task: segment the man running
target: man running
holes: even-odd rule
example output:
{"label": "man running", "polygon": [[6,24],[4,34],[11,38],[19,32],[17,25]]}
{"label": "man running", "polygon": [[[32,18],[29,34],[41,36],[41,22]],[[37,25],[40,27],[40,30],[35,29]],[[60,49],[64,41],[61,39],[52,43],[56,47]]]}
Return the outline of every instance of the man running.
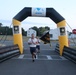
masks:
{"label": "man running", "polygon": [[34,62],[36,60],[34,60],[36,57],[36,48],[37,40],[34,36],[34,33],[33,35],[32,33],[31,38],[29,38],[28,43],[30,46],[30,51],[32,55],[32,61]]}

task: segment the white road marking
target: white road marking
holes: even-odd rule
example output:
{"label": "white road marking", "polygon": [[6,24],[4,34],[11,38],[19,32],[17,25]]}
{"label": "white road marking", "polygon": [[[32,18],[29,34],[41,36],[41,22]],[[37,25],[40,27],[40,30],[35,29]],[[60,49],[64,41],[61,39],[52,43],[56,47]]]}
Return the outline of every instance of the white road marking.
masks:
{"label": "white road marking", "polygon": [[18,57],[19,59],[23,59],[24,55],[23,54]]}
{"label": "white road marking", "polygon": [[63,60],[67,60],[65,57],[61,56],[59,57]]}
{"label": "white road marking", "polygon": [[[41,60],[44,61],[47,60],[47,61],[60,60],[60,61],[64,61],[64,60],[61,59],[52,59],[52,60],[49,60],[49,59],[36,59],[36,60]],[[22,59],[20,59],[20,60],[32,60],[32,58],[22,58]],[[19,60],[19,58],[12,58],[13,59]],[[65,60],[65,61],[67,61]]]}
{"label": "white road marking", "polygon": [[52,57],[48,55],[47,54],[47,58],[48,60],[52,60]]}
{"label": "white road marking", "polygon": [[[59,56],[61,59],[53,59],[52,56],[58,56],[58,55],[52,55],[50,56],[50,55],[39,55],[40,57],[38,57],[38,55],[36,55],[36,60],[68,60],[62,56]],[[11,59],[23,59],[24,60],[25,59],[29,60],[32,59],[31,54],[22,54],[22,55],[20,55],[19,57],[16,57]],[[47,57],[47,58],[40,58],[41,56],[43,56],[43,57]],[[28,56],[26,59],[24,56]],[[30,56],[30,57],[29,56]]]}
{"label": "white road marking", "polygon": [[[48,50],[53,51],[55,49],[50,49],[52,48],[48,49],[41,49],[41,51],[45,50],[46,52]],[[24,48],[24,50],[31,50],[28,48]]]}

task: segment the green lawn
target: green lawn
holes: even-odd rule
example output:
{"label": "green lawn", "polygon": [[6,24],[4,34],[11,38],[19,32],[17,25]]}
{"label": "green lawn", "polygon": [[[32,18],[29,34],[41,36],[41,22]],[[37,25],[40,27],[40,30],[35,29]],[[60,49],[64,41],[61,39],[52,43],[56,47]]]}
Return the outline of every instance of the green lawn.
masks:
{"label": "green lawn", "polygon": [[[13,40],[13,36],[9,36],[9,34],[7,37],[3,35],[0,35],[0,40],[5,40],[6,37],[6,41],[7,40],[10,41],[8,40]],[[23,38],[23,41],[27,41],[29,38],[25,36],[21,37]]]}
{"label": "green lawn", "polygon": [[[7,41],[13,41],[13,36],[9,36],[8,34],[7,38],[5,35],[0,35],[0,41],[3,40],[5,40],[5,37]],[[27,41],[28,41],[29,38],[25,36],[22,37],[24,42]],[[56,42],[57,44],[58,40],[51,40],[51,42]],[[73,43],[73,41],[71,41],[73,39],[70,39],[70,44],[71,43]],[[76,49],[76,45],[74,46],[71,47]],[[74,43],[75,41],[76,43],[76,39],[74,39]],[[42,42],[43,42],[43,41],[42,40]]]}

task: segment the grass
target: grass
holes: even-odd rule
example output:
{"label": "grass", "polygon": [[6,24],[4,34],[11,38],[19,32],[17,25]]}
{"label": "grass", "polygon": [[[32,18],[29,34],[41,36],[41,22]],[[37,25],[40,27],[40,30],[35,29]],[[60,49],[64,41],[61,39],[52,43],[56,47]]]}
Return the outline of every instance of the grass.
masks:
{"label": "grass", "polygon": [[[3,40],[5,40],[5,37],[7,41],[13,41],[13,35],[11,36],[8,35],[7,37],[4,35],[0,35],[0,41]],[[27,42],[29,38],[30,37],[22,36],[24,43],[26,41]],[[51,42],[58,42],[58,40],[51,40]],[[76,49],[76,46],[72,46],[72,48]],[[70,43],[74,43],[71,41],[73,39],[70,39]],[[76,39],[74,39],[75,40],[76,42]],[[43,42],[42,40],[41,42]]]}
{"label": "grass", "polygon": [[[0,40],[5,40],[5,37],[7,41],[13,41],[13,36],[9,36],[8,34],[7,38],[5,35],[0,35]],[[24,41],[28,41],[29,38],[25,36],[22,36],[23,40]]]}
{"label": "grass", "polygon": [[[5,40],[5,37],[7,41],[13,41],[13,35],[9,36],[11,35],[7,35],[7,37],[4,35],[0,35],[0,41],[3,40]],[[28,41],[29,37],[23,36],[22,35],[23,41]],[[58,40],[51,40],[51,42],[56,42],[57,41],[58,43]],[[71,41],[73,39],[70,39],[70,43],[74,43]],[[73,40],[76,41],[76,39]]]}

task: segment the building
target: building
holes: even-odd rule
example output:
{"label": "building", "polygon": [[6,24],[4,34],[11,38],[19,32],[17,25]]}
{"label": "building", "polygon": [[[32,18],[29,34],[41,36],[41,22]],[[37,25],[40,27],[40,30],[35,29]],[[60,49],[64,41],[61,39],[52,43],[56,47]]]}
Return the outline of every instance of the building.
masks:
{"label": "building", "polygon": [[50,35],[50,40],[58,40],[58,34],[59,36],[58,31],[58,29],[57,28],[55,29],[50,29],[49,33]]}
{"label": "building", "polygon": [[[54,29],[50,29],[49,33],[50,35],[50,40],[58,40],[59,33],[58,28]],[[67,33],[69,39],[72,38],[76,39],[76,34],[73,34],[73,33],[70,35],[69,36],[70,32],[68,30]]]}
{"label": "building", "polygon": [[73,34],[73,33],[69,36],[67,37],[76,39],[76,34]]}
{"label": "building", "polygon": [[27,31],[27,37],[31,37],[31,34],[34,34],[36,38],[36,34],[37,34],[35,30],[31,29],[30,29],[28,30]]}

